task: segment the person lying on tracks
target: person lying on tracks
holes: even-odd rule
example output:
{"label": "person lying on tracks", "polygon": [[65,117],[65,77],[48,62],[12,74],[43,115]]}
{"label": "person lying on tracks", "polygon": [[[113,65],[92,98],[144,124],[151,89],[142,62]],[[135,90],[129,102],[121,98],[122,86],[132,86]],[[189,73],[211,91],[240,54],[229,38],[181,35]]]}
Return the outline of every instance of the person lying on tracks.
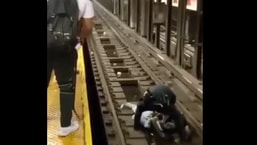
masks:
{"label": "person lying on tracks", "polygon": [[[143,112],[140,118],[140,123],[142,127],[151,132],[156,132],[159,137],[173,140],[174,142],[178,143],[180,142],[180,138],[178,134],[177,132],[176,134],[176,127],[174,121],[168,116],[164,114],[153,111],[149,111],[147,110]],[[129,108],[135,113],[137,109],[137,105],[132,103],[130,103],[129,102],[121,105],[120,109],[122,109],[125,107]],[[185,124],[185,129],[189,135],[190,132],[190,129],[188,125]],[[134,121],[135,115],[135,114],[133,114],[132,118]]]}
{"label": "person lying on tracks", "polygon": [[[172,117],[167,116],[167,115],[156,112],[152,117],[151,120],[151,126],[152,131],[160,137],[164,139],[170,139],[177,143],[180,143],[181,138],[178,133],[176,127],[174,120],[172,120]],[[191,136],[191,132],[192,133],[190,128],[182,114],[181,115],[181,121],[183,121],[184,130],[185,130],[188,139],[187,139],[188,141]]]}
{"label": "person lying on tracks", "polygon": [[135,113],[134,118],[134,128],[137,130],[143,127],[141,122],[141,118],[144,117],[145,111],[151,111],[163,114],[164,115],[168,116],[167,122],[168,120],[173,121],[175,125],[175,129],[174,132],[178,133],[179,137],[181,141],[185,141],[189,140],[191,135],[190,134],[187,130],[188,127],[185,119],[182,114],[178,110],[175,105],[176,101],[176,96],[173,92],[168,86],[162,85],[157,85],[153,87],[146,90],[136,107],[136,110],[134,106]]}

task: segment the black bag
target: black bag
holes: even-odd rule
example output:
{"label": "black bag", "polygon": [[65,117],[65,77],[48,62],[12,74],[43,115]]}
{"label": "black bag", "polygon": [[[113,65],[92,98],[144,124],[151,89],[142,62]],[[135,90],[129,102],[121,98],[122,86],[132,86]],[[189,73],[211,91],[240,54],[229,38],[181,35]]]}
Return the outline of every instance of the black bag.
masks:
{"label": "black bag", "polygon": [[76,45],[78,41],[77,38],[79,35],[78,22],[79,24],[78,15],[78,5],[76,0],[49,0],[47,8],[47,46],[49,51],[54,51],[59,53],[66,52],[70,52]]}

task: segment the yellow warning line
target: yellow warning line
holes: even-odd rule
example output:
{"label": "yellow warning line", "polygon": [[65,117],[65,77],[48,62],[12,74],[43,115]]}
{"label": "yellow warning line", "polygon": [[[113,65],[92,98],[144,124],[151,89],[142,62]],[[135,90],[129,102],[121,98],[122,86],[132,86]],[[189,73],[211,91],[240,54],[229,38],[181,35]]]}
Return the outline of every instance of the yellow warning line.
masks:
{"label": "yellow warning line", "polygon": [[90,116],[88,100],[87,91],[86,81],[86,77],[85,72],[86,74],[84,60],[83,51],[82,46],[78,51],[78,68],[81,73],[82,81],[81,83],[82,87],[82,100],[84,105],[83,109],[84,115],[84,125],[85,131],[84,129],[85,137],[84,135],[85,139],[86,145],[92,145],[92,138],[91,129]]}

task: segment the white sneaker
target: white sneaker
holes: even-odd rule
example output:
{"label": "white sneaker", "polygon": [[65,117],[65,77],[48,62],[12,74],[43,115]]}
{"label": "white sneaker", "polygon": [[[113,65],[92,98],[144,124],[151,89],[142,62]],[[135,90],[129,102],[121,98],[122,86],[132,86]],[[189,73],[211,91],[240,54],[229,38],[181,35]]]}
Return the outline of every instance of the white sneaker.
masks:
{"label": "white sneaker", "polygon": [[63,137],[68,135],[73,132],[79,129],[79,125],[78,121],[72,121],[70,126],[66,127],[61,127],[58,133],[58,137],[59,136]]}

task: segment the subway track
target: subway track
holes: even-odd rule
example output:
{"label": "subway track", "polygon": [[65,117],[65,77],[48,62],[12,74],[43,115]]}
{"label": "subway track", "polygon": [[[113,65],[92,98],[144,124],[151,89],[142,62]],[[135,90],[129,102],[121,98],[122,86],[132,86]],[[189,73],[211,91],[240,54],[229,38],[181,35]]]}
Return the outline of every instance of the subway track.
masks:
{"label": "subway track", "polygon": [[[98,93],[104,123],[109,145],[170,145],[171,143],[161,140],[160,140],[154,136],[137,131],[133,129],[132,111],[124,109],[122,110],[119,109],[120,105],[126,102],[136,102],[140,96],[141,97],[144,90],[156,84],[164,84],[168,85],[173,89],[177,96],[177,106],[181,112],[183,112],[193,128],[194,128],[196,133],[191,143],[185,143],[188,145],[202,145],[202,96],[200,86],[193,86],[196,81],[192,81],[188,74],[181,74],[181,70],[176,70],[176,68],[168,62],[163,62],[164,56],[160,55],[153,55],[154,52],[148,47],[149,45],[144,42],[140,42],[122,25],[108,12],[101,6],[98,2],[94,1],[96,17],[92,38],[88,38],[88,46]],[[192,82],[189,88],[188,80]],[[187,79],[187,83],[185,82],[185,78]]]}

